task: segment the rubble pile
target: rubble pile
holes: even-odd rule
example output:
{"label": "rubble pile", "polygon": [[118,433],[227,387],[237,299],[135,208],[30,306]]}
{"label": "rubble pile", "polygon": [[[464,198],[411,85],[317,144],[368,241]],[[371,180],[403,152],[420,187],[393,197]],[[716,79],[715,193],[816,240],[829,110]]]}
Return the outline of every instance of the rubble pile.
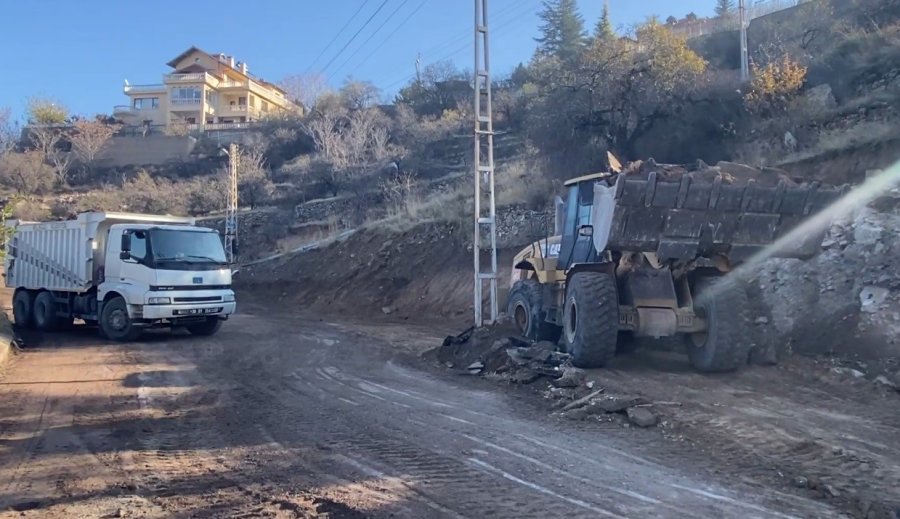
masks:
{"label": "rubble pile", "polygon": [[493,325],[480,328],[471,328],[456,336],[447,337],[436,353],[437,360],[449,368],[463,370],[472,375],[483,375],[509,383],[528,385],[542,380],[548,382],[544,397],[554,401],[553,406],[562,417],[572,420],[583,420],[593,417],[617,419],[638,427],[654,427],[660,421],[652,409],[653,403],[637,396],[609,394],[593,380],[589,380],[587,372],[573,366],[571,356],[558,351],[555,344],[547,341],[533,342],[520,336],[509,318],[503,318]]}

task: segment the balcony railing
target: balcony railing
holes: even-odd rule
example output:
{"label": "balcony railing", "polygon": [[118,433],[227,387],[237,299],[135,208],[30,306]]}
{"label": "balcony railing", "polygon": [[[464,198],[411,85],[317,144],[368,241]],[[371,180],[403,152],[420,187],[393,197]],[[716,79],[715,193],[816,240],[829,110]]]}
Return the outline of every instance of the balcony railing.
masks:
{"label": "balcony railing", "polygon": [[169,83],[174,82],[191,82],[204,81],[209,74],[203,73],[177,73],[175,74],[169,74],[165,76],[165,81]]}
{"label": "balcony railing", "polygon": [[202,99],[180,98],[174,98],[170,100],[170,104],[173,108],[184,107],[200,107]]}
{"label": "balcony railing", "polygon": [[242,81],[238,81],[226,80],[219,83],[219,88],[247,88],[249,83]]}
{"label": "balcony railing", "polygon": [[150,84],[146,85],[125,85],[123,89],[125,93],[147,93],[163,91],[166,87],[162,84]]}

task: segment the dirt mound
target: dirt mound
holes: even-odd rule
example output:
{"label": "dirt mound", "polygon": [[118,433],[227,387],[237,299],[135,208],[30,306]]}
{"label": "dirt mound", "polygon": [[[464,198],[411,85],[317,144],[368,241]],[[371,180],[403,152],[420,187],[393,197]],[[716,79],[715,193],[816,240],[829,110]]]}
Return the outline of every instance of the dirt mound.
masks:
{"label": "dirt mound", "polygon": [[710,183],[720,176],[723,183],[728,185],[745,186],[752,182],[762,187],[775,187],[780,182],[784,182],[787,186],[796,185],[786,171],[773,168],[765,168],[759,169],[748,165],[722,161],[713,166],[708,165],[701,160],[689,165],[673,164],[658,164],[652,158],[645,161],[636,161],[629,164],[623,169],[622,174],[645,179],[652,173],[656,173],[658,177],[665,181],[679,181],[682,177],[687,176],[703,182]]}

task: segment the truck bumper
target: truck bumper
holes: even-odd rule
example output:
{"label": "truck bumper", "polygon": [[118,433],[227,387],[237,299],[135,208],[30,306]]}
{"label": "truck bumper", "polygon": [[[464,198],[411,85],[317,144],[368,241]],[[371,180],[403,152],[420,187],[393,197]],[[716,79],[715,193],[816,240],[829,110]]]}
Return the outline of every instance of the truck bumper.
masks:
{"label": "truck bumper", "polygon": [[236,309],[236,302],[220,302],[196,304],[144,305],[142,308],[142,313],[141,318],[145,320],[156,320],[165,319],[169,320],[185,318],[208,317],[216,316],[217,317],[225,318],[234,313]]}

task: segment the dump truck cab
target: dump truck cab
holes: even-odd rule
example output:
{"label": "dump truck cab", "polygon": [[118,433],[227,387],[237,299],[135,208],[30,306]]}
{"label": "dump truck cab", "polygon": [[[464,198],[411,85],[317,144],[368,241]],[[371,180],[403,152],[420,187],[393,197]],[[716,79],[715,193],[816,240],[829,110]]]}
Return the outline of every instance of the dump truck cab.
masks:
{"label": "dump truck cab", "polygon": [[[537,340],[559,340],[563,350],[573,355],[576,364],[585,367],[602,367],[619,350],[633,346],[635,337],[661,338],[682,335],[694,367],[704,371],[729,371],[746,361],[750,346],[743,336],[748,300],[743,284],[725,275],[743,262],[771,246],[809,216],[825,208],[842,194],[845,189],[810,184],[798,185],[783,176],[737,179],[712,168],[699,171],[680,171],[677,175],[644,170],[627,173],[601,173],[568,180],[564,198],[557,198],[555,235],[533,244],[516,255],[507,309],[524,335]],[[825,226],[780,245],[774,256],[804,258],[816,255],[825,233]]]}

